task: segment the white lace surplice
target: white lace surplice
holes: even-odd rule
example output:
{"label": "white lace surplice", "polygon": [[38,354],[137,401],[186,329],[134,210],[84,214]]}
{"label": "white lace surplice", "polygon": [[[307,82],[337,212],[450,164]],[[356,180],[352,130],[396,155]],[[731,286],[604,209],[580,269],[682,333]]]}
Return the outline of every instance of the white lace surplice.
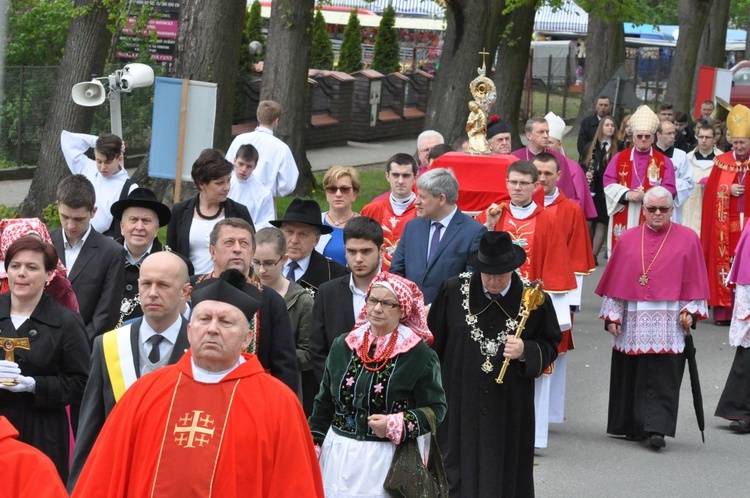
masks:
{"label": "white lace surplice", "polygon": [[684,332],[680,323],[680,312],[685,311],[706,317],[708,308],[705,300],[681,301],[629,301],[605,296],[600,313],[600,318],[622,324],[622,331],[619,337],[614,338],[613,348],[625,354],[645,354],[649,353],[666,354],[675,354],[682,353],[685,347]]}
{"label": "white lace surplice", "polygon": [[736,285],[734,306],[732,319],[729,332],[729,342],[731,346],[737,346],[746,348],[750,347],[750,285],[740,285]]}

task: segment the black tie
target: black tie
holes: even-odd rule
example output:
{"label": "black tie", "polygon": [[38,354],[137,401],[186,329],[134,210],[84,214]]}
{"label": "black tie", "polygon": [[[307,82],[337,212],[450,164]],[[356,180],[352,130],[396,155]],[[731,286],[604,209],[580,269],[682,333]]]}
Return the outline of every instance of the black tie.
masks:
{"label": "black tie", "polygon": [[148,339],[148,341],[152,346],[151,350],[148,356],[149,361],[153,364],[155,364],[159,362],[161,358],[159,345],[165,338],[159,334],[155,334]]}
{"label": "black tie", "polygon": [[295,273],[295,269],[299,268],[299,264],[295,261],[291,261],[289,264],[287,271],[286,278],[293,282],[296,282]]}

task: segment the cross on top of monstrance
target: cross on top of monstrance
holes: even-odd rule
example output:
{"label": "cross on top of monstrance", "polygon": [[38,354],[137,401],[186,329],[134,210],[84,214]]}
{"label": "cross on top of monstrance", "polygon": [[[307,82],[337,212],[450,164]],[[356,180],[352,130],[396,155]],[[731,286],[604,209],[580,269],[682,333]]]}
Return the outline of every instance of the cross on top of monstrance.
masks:
{"label": "cross on top of monstrance", "polygon": [[485,57],[485,56],[490,54],[487,51],[486,53],[486,48],[483,48],[483,51],[480,51],[479,54],[482,55],[482,68],[484,69],[486,68]]}

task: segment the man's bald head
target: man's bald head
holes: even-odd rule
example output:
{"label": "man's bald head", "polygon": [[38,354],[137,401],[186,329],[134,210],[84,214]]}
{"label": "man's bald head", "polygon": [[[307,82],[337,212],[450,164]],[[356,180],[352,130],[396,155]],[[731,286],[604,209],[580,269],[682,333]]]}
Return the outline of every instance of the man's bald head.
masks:
{"label": "man's bald head", "polygon": [[147,323],[157,332],[162,332],[177,320],[183,303],[189,298],[190,285],[187,265],[181,257],[168,251],[160,251],[149,255],[141,264],[138,283],[141,306]]}

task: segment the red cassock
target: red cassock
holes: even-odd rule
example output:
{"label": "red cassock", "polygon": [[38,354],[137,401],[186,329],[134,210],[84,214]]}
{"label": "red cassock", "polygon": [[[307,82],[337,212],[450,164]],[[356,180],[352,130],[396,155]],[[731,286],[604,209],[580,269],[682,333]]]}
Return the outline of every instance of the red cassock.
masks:
{"label": "red cassock", "polygon": [[709,306],[732,307],[732,290],[725,285],[725,279],[729,274],[731,263],[744,226],[750,219],[750,201],[747,192],[744,196],[744,209],[740,212],[741,198],[730,195],[731,184],[740,183],[749,187],[746,177],[750,165],[750,161],[738,161],[731,150],[715,158],[715,164],[708,179],[704,190],[701,231],[701,241],[707,269],[711,296],[708,302]]}
{"label": "red cassock", "polygon": [[579,275],[587,275],[593,272],[596,266],[585,216],[580,206],[567,198],[564,193],[558,190],[558,197],[549,205],[545,207],[546,211],[552,213],[557,219],[559,228],[567,245],[573,271]]}
{"label": "red cassock", "polygon": [[374,219],[380,223],[383,230],[385,249],[382,260],[382,271],[389,271],[392,259],[404,228],[407,222],[416,217],[416,211],[413,201],[409,206],[401,215],[396,215],[393,210],[390,200],[390,194],[384,198],[379,200],[375,200],[362,208],[360,214]]}
{"label": "red cassock", "polygon": [[202,383],[193,379],[190,353],[186,353],[177,364],[165,367],[142,377],[125,393],[108,418],[83,470],[73,493],[73,497],[143,497],[154,496],[177,497],[323,497],[324,493],[317,459],[306,419],[295,393],[279,381],[265,373],[255,355],[242,354],[246,361],[228,374],[219,383]]}
{"label": "red cassock", "polygon": [[67,498],[67,493],[55,466],[49,458],[40,451],[30,445],[17,441],[18,432],[6,417],[0,416],[0,487],[0,496],[16,498]]}

